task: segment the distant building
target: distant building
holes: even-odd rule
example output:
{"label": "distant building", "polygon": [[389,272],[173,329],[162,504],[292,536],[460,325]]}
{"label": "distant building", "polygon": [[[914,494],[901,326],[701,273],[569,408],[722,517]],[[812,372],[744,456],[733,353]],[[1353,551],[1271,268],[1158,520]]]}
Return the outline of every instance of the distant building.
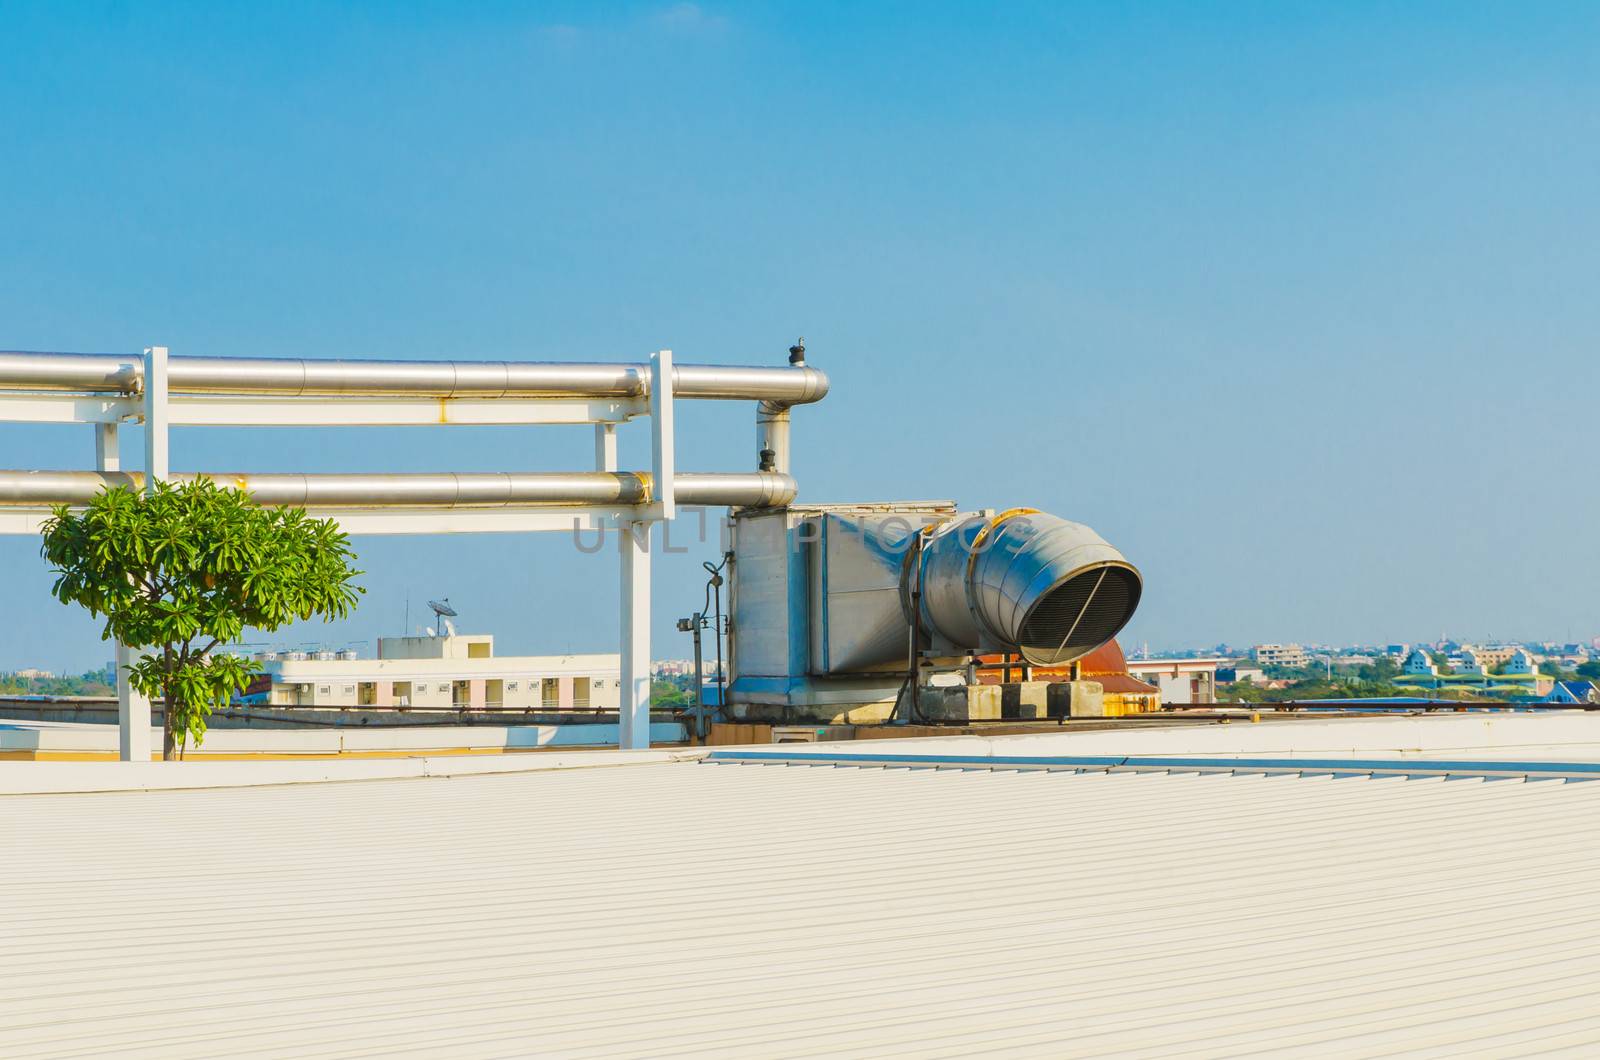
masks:
{"label": "distant building", "polygon": [[1518,645],[1495,645],[1493,646],[1476,646],[1471,649],[1483,671],[1487,672],[1493,668],[1509,662],[1520,649]]}
{"label": "distant building", "polygon": [[1219,666],[1216,675],[1216,681],[1220,684],[1229,684],[1243,682],[1249,682],[1259,685],[1264,685],[1267,679],[1265,672],[1261,668],[1240,663]]}
{"label": "distant building", "polygon": [[1543,702],[1558,704],[1581,705],[1600,705],[1600,687],[1590,680],[1558,681],[1544,698]]}
{"label": "distant building", "polygon": [[1425,648],[1419,647],[1410,652],[1406,657],[1402,666],[1402,673],[1409,676],[1422,676],[1437,677],[1439,672],[1432,655]]}
{"label": "distant building", "polygon": [[1505,675],[1518,675],[1539,676],[1539,667],[1532,654],[1522,648],[1517,648],[1505,663],[1503,671]]}
{"label": "distant building", "polygon": [[55,672],[34,668],[25,668],[15,671],[14,676],[18,678],[33,679],[47,679],[56,677]]}
{"label": "distant building", "polygon": [[241,698],[242,703],[282,707],[387,707],[453,709],[536,709],[541,708],[616,709],[620,701],[620,662],[617,654],[495,657],[492,635],[450,635],[439,637],[380,637],[378,660],[360,660],[351,652],[322,652],[309,659],[304,652],[264,652],[255,657],[262,673]]}
{"label": "distant building", "polygon": [[1473,648],[1463,648],[1447,657],[1451,671],[1457,674],[1482,675],[1487,673],[1487,668]]}
{"label": "distant building", "polygon": [[1309,665],[1310,660],[1305,650],[1299,644],[1257,644],[1252,649],[1252,657],[1258,665],[1265,666],[1304,667]]}
{"label": "distant building", "polygon": [[1218,668],[1229,663],[1229,659],[1213,657],[1194,657],[1196,658],[1133,660],[1128,661],[1128,672],[1134,678],[1156,686],[1160,689],[1163,702],[1178,704],[1214,704],[1216,700],[1215,691]]}

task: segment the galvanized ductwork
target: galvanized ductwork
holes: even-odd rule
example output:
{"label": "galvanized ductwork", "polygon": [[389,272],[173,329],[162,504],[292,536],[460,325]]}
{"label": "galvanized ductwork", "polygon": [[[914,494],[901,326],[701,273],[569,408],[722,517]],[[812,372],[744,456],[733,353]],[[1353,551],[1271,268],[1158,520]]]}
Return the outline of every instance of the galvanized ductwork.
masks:
{"label": "galvanized ductwork", "polygon": [[[221,485],[246,490],[258,504],[312,508],[417,507],[440,508],[475,507],[557,507],[647,504],[652,500],[649,475],[630,472],[581,472],[573,473],[311,474],[277,474],[175,473],[167,477],[179,483],[205,477]],[[0,506],[37,507],[59,504],[83,505],[104,489],[119,486],[143,489],[144,474],[113,472],[0,471]],[[786,504],[795,497],[797,483],[787,475],[755,473],[685,473],[674,476],[678,503],[721,507],[770,507]]]}
{"label": "galvanized ductwork", "polygon": [[960,514],[926,532],[921,547],[910,554],[902,584],[902,601],[909,618],[914,579],[920,578],[920,623],[934,640],[964,650],[1016,651],[1035,665],[1057,665],[1074,661],[1115,636],[1130,620],[1139,602],[1142,584],[1138,571],[1114,548],[1086,526],[1024,508],[991,516]]}
{"label": "galvanized ductwork", "polygon": [[[168,385],[171,393],[262,394],[285,396],[385,395],[428,398],[556,396],[638,398],[648,397],[650,371],[647,365],[545,362],[354,360],[195,357],[173,356],[168,360]],[[115,354],[77,354],[0,351],[0,390],[38,390],[127,395],[140,392],[144,368],[140,357]],[[678,364],[673,367],[673,395],[683,398],[765,401],[785,407],[822,400],[829,388],[826,373],[804,365],[764,367]]]}

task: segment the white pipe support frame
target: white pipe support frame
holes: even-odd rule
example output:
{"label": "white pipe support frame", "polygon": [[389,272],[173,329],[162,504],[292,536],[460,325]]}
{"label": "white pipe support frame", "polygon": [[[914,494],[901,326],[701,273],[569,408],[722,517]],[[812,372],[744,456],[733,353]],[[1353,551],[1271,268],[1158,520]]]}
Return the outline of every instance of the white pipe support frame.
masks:
{"label": "white pipe support frame", "polygon": [[[593,424],[596,470],[618,480],[612,484],[584,482],[563,494],[543,475],[457,476],[442,490],[435,476],[312,476],[234,475],[267,503],[298,503],[354,534],[385,534],[562,531],[620,535],[623,684],[620,746],[648,747],[650,672],[650,538],[654,522],[674,519],[679,503],[766,506],[788,504],[796,488],[789,477],[789,407],[821,400],[828,392],[828,377],[817,369],[674,364],[671,350],[658,351],[646,364],[565,364],[522,362],[335,361],[169,357],[167,347],[151,346],[138,356],[0,351],[0,421],[95,424],[97,481],[86,484],[92,493],[113,479],[152,491],[157,482],[196,478],[170,473],[170,426],[421,426],[481,424]],[[677,475],[675,464],[675,402],[680,398],[758,401],[758,443],[773,450],[775,474]],[[49,514],[48,504],[72,498],[83,504],[81,473],[1,472],[0,534],[35,534]],[[123,760],[149,760],[151,705],[130,688],[126,670],[136,653],[118,646],[119,745]],[[644,415],[652,418],[650,476],[619,474],[616,424]],[[144,423],[144,474],[123,476],[118,451],[118,423],[136,418]]]}

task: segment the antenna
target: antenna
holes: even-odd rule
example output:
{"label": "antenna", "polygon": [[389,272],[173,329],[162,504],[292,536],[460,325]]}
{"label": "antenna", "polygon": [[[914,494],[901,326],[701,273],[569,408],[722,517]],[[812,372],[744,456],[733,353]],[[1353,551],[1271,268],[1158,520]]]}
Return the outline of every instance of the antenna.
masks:
{"label": "antenna", "polygon": [[[453,624],[447,623],[448,618],[458,617],[458,612],[450,606],[448,596],[439,601],[432,600],[428,601],[429,608],[435,613],[437,620],[436,627],[440,636],[446,635],[444,631],[448,628],[453,632]],[[433,630],[429,630],[430,635],[435,635]]]}

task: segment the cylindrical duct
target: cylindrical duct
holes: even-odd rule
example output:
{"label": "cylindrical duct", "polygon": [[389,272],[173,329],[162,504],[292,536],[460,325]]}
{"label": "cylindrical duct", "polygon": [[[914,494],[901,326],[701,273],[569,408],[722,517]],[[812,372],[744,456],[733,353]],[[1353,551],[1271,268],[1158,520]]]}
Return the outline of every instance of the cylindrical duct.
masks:
{"label": "cylindrical duct", "polygon": [[764,401],[758,405],[757,418],[757,448],[758,460],[765,452],[772,455],[772,469],[780,473],[787,474],[791,472],[790,443],[791,412],[788,405]]}
{"label": "cylindrical duct", "polygon": [[[173,356],[168,361],[169,390],[176,393],[265,394],[296,396],[362,395],[435,398],[562,396],[644,398],[649,392],[649,367],[640,364],[231,358]],[[132,394],[141,390],[143,359],[132,355],[12,352],[0,352],[0,389]],[[829,387],[826,374],[809,366],[732,366],[680,364],[674,367],[674,396],[683,398],[769,401],[784,406],[821,401]]]}
{"label": "cylindrical duct", "polygon": [[[1088,527],[1027,509],[1016,509],[991,518],[976,514],[957,515],[928,533],[920,551],[921,625],[930,633],[963,650],[1015,650],[1034,665],[1063,665],[1083,656],[1115,636],[1134,615],[1143,585],[1137,570],[1120,553]],[[917,574],[909,565],[902,595],[909,616],[909,578]]]}
{"label": "cylindrical duct", "polygon": [[[538,507],[636,505],[651,501],[649,475],[629,472],[579,472],[573,473],[317,474],[272,474],[176,473],[168,477],[178,483],[205,476],[220,485],[244,489],[259,505],[319,508],[352,507]],[[104,489],[122,485],[142,490],[144,477],[141,473],[88,472],[0,471],[0,506],[83,505]],[[771,507],[790,503],[798,489],[788,475],[764,473],[686,473],[675,476],[677,503],[724,507]]]}

